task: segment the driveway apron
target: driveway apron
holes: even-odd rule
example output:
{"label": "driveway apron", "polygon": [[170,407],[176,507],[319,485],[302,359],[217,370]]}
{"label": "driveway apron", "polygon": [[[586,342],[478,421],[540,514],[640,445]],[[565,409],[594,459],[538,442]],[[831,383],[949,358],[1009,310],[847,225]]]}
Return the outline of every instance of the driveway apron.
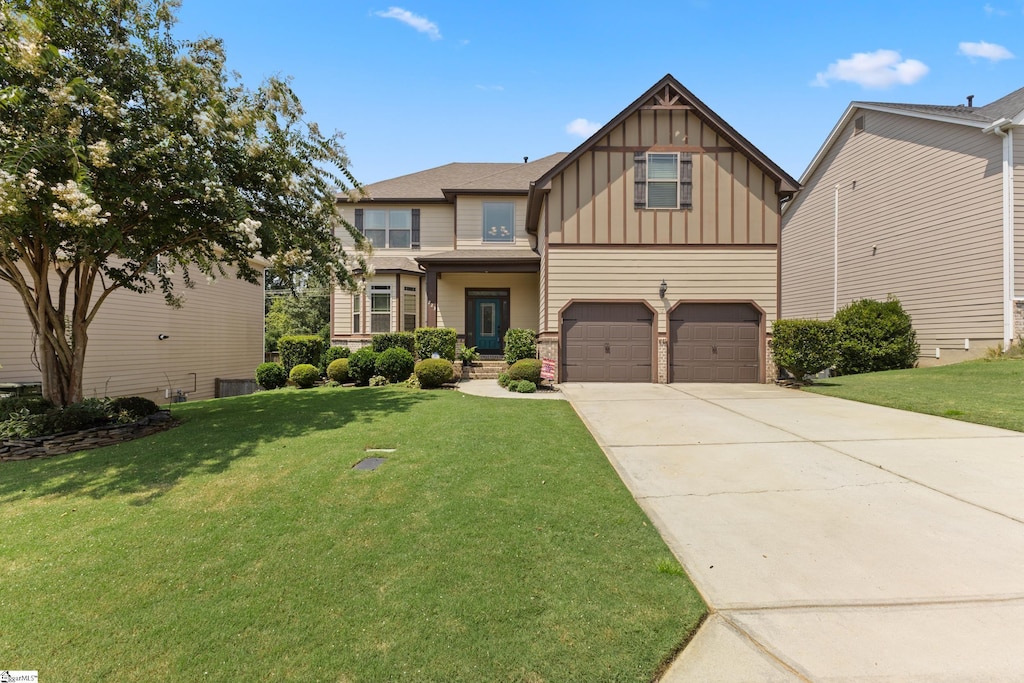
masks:
{"label": "driveway apron", "polygon": [[1024,681],[1024,434],[763,385],[648,384],[566,384],[560,386],[712,608],[712,614],[661,681]]}

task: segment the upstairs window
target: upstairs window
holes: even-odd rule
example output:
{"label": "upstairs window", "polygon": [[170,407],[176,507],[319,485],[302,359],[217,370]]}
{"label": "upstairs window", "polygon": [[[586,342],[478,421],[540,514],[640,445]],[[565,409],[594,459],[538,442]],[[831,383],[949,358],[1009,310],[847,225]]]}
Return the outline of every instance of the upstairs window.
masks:
{"label": "upstairs window", "polygon": [[412,211],[408,209],[364,209],[362,213],[362,232],[374,248],[410,248],[412,240]]}
{"label": "upstairs window", "polygon": [[636,152],[634,158],[635,192],[635,209],[681,209],[692,208],[692,157],[691,153]]}
{"label": "upstairs window", "polygon": [[483,202],[483,242],[502,242],[509,243],[514,242],[514,202]]}

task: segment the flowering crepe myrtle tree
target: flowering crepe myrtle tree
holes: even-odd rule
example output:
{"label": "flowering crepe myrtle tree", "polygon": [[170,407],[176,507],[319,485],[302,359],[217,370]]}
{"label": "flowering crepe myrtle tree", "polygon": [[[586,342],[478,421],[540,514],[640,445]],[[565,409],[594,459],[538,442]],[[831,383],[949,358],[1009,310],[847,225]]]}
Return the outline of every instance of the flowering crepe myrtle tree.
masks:
{"label": "flowering crepe myrtle tree", "polygon": [[358,196],[363,190],[350,173],[339,133],[328,137],[303,119],[303,108],[286,80],[271,77],[257,91],[244,88],[237,74],[228,74],[221,42],[211,38],[183,42],[170,35],[179,3],[141,0],[5,0],[0,3],[0,278],[19,292],[34,330],[44,395],[61,406],[81,399],[89,326],[111,293],[119,289],[142,293],[159,290],[172,307],[183,301],[170,276],[176,272],[188,288],[196,271],[210,278],[235,270],[238,277],[257,284],[261,273],[251,261],[266,257],[275,273],[289,279],[300,269],[354,288],[353,269],[367,266],[361,248],[346,255],[335,232],[348,232],[358,246],[365,244],[352,225],[338,219],[334,206],[338,191]]}

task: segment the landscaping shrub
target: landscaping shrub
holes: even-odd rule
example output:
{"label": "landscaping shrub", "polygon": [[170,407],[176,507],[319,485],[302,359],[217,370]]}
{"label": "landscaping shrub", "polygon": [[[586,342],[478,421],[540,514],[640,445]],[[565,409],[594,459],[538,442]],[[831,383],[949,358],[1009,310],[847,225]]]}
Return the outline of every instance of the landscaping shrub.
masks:
{"label": "landscaping shrub", "polygon": [[344,359],[349,357],[352,351],[346,346],[328,346],[323,355],[320,366],[325,373],[332,362],[338,359]]}
{"label": "landscaping shrub", "polygon": [[340,383],[345,383],[349,381],[349,360],[346,358],[338,358],[330,363],[327,368],[326,374],[329,380]]}
{"label": "landscaping shrub", "polygon": [[537,389],[537,385],[533,382],[525,379],[516,381],[510,383],[509,390],[518,393],[534,393]]}
{"label": "landscaping shrub", "polygon": [[396,347],[391,347],[380,353],[377,357],[375,367],[377,375],[385,377],[390,382],[395,383],[403,381],[411,375],[414,369],[415,363],[412,353],[404,348]]}
{"label": "landscaping shrub", "polygon": [[522,359],[513,364],[508,370],[508,374],[511,381],[528,380],[538,386],[541,382],[540,374],[542,362],[537,359]]}
{"label": "landscaping shrub", "polygon": [[422,388],[427,389],[437,388],[448,382],[451,382],[454,377],[454,367],[451,361],[441,358],[437,359],[428,359],[419,361],[415,366],[414,372]]}
{"label": "landscaping shrub", "polygon": [[536,358],[537,354],[536,345],[536,332],[529,329],[520,329],[515,328],[507,330],[504,340],[505,348],[505,362],[512,365],[521,360]]}
{"label": "landscaping shrub", "polygon": [[391,348],[400,348],[405,350],[412,354],[415,352],[415,337],[413,333],[407,332],[396,332],[394,333],[383,333],[373,335],[372,340],[373,350],[378,353],[382,353]]}
{"label": "landscaping shrub", "polygon": [[503,388],[508,388],[511,381],[510,375],[506,372],[501,372],[498,377],[498,384]]}
{"label": "landscaping shrub", "polygon": [[350,380],[358,385],[363,386],[367,385],[372,377],[376,374],[376,363],[377,353],[370,347],[363,347],[350,355],[348,368]]}
{"label": "landscaping shrub", "polygon": [[109,408],[106,401],[102,399],[84,399],[83,401],[65,406],[53,408],[46,413],[43,434],[54,434],[64,432],[78,431],[110,422]]}
{"label": "landscaping shrub", "polygon": [[115,398],[109,401],[108,408],[110,416],[120,422],[133,422],[153,414],[159,411],[159,406],[155,403],[147,398],[136,396],[129,396]]}
{"label": "landscaping shrub", "polygon": [[919,350],[910,315],[905,312],[897,298],[890,296],[884,302],[870,299],[855,301],[841,309],[834,318],[838,339],[838,356],[836,368],[838,374],[845,375],[915,367]]}
{"label": "landscaping shrub", "polygon": [[19,413],[23,410],[27,410],[29,415],[41,415],[45,413],[50,409],[54,407],[53,403],[44,397],[37,395],[27,395],[25,396],[13,396],[0,399],[0,420],[4,420],[12,414]]}
{"label": "landscaping shrub", "polygon": [[326,345],[322,337],[314,335],[290,335],[281,337],[278,341],[278,347],[282,364],[286,372],[290,372],[297,365],[306,364],[318,366],[322,359]]}
{"label": "landscaping shrub", "polygon": [[770,343],[773,357],[776,365],[786,370],[797,380],[802,380],[805,376],[816,374],[834,365],[837,359],[837,343],[836,326],[834,321],[804,319],[777,320],[773,325],[773,337]]}
{"label": "landscaping shrub", "polygon": [[437,353],[440,358],[453,362],[456,357],[457,335],[455,328],[417,328],[414,333],[416,357],[422,360],[431,359],[433,354]]}
{"label": "landscaping shrub", "polygon": [[7,413],[6,418],[0,421],[0,439],[19,439],[28,438],[44,434],[45,426],[45,414],[31,414],[28,408],[21,408]]}
{"label": "landscaping shrub", "polygon": [[385,377],[380,375],[376,375],[371,377],[369,382],[369,386],[373,387],[386,386],[390,384],[389,380]]}
{"label": "landscaping shrub", "polygon": [[276,389],[286,385],[288,378],[288,373],[280,363],[267,362],[261,364],[256,368],[255,377],[257,383],[265,389],[270,390]]}
{"label": "landscaping shrub", "polygon": [[311,388],[320,378],[320,374],[318,368],[312,364],[304,363],[294,366],[289,374],[289,379],[300,388]]}

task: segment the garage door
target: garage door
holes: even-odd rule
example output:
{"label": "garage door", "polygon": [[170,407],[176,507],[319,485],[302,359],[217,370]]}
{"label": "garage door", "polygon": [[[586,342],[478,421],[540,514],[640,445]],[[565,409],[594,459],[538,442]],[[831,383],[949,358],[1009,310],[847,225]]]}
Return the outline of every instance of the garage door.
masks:
{"label": "garage door", "polygon": [[574,303],[564,312],[562,320],[562,381],[597,382],[651,382],[652,376],[653,312],[641,304],[615,303]]}
{"label": "garage door", "polygon": [[732,303],[708,303],[704,304],[682,304],[673,310],[670,317],[670,362],[671,382],[760,382],[760,312],[750,304]]}

